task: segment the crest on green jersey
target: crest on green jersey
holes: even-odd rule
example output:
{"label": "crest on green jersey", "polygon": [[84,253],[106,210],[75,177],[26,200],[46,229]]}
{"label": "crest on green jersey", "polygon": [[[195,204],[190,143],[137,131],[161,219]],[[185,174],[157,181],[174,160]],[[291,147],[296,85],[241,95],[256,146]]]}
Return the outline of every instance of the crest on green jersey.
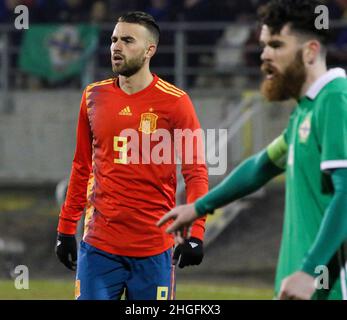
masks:
{"label": "crest on green jersey", "polygon": [[307,140],[309,136],[311,129],[311,120],[312,114],[311,112],[307,114],[307,115],[302,123],[299,128],[299,138],[301,143],[306,143]]}

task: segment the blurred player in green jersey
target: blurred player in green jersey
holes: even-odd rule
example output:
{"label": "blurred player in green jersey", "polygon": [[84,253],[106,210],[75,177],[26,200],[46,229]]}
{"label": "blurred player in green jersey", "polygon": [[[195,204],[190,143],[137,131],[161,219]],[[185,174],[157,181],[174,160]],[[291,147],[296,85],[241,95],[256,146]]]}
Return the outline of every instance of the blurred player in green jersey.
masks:
{"label": "blurred player in green jersey", "polygon": [[[158,226],[171,219],[176,219],[166,231],[176,233],[176,241],[182,241],[182,228],[189,228],[192,221],[254,191],[282,172],[286,172],[286,188],[285,213],[282,240],[276,275],[275,288],[276,296],[281,299],[347,299],[346,278],[346,257],[343,249],[344,243],[347,239],[347,83],[345,71],[341,68],[327,69],[326,61],[328,30],[316,27],[317,18],[316,9],[320,4],[317,0],[272,0],[260,10],[261,25],[260,44],[263,48],[261,56],[264,79],[261,86],[262,93],[270,101],[281,101],[291,98],[296,99],[297,104],[283,133],[261,152],[246,160],[230,173],[226,179],[207,194],[192,204],[175,208],[159,221]],[[322,275],[320,270],[325,270],[325,285],[319,287],[315,278]]]}

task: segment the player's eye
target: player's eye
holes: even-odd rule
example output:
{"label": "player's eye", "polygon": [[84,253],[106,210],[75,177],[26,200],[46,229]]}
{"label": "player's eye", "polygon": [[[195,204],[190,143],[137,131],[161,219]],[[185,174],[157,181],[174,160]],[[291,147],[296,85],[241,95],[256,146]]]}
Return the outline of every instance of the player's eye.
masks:
{"label": "player's eye", "polygon": [[281,42],[274,42],[270,44],[271,47],[275,49],[279,48],[283,46]]}

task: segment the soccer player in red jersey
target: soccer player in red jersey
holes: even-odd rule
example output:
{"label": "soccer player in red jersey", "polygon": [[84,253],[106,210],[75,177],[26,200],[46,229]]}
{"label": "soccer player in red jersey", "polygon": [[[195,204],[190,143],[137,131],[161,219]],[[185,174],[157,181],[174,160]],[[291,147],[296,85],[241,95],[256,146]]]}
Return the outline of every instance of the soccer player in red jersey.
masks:
{"label": "soccer player in red jersey", "polygon": [[[203,256],[204,219],[199,219],[193,226],[190,239],[175,248],[173,237],[165,233],[165,226],[158,228],[155,222],[175,206],[176,178],[176,164],[174,136],[177,130],[189,130],[196,133],[201,129],[190,98],[185,92],[150,72],[150,61],[157,49],[160,31],[152,16],[142,12],[131,12],[119,17],[111,38],[111,56],[112,68],[118,77],[91,84],[83,91],[78,122],[76,147],[66,199],[62,207],[59,218],[56,252],[59,259],[69,269],[76,270],[76,225],[87,205],[84,236],[80,246],[77,262],[76,299],[119,299],[125,290],[127,299],[173,299],[175,291],[174,263],[182,267],[201,263]],[[201,159],[202,149],[197,141],[201,137],[197,134],[192,138],[194,148],[181,148],[177,153],[182,159],[182,172],[186,186],[187,203],[191,203],[208,191],[208,177],[206,165]],[[186,151],[191,152],[191,161],[185,161]],[[184,138],[184,147],[188,140]]]}

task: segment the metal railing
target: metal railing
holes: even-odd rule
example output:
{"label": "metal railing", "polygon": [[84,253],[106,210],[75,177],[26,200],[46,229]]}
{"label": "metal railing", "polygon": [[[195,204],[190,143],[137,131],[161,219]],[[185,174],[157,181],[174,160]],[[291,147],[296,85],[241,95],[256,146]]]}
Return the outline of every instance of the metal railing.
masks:
{"label": "metal railing", "polygon": [[[214,39],[207,43],[195,43],[194,37],[198,34],[207,34],[213,32],[218,32],[222,35],[225,28],[230,27],[231,24],[227,22],[215,23],[208,22],[204,23],[192,23],[180,22],[178,23],[161,23],[162,37],[158,50],[157,55],[154,59],[153,70],[162,76],[169,76],[178,87],[186,89],[191,85],[186,79],[190,76],[198,76],[202,74],[207,76],[214,75],[218,75],[218,71],[214,66],[213,60],[208,66],[200,65],[196,59],[192,58],[196,65],[192,66],[188,59],[192,54],[195,57],[209,54],[212,61],[218,39]],[[23,34],[26,30],[20,31],[15,29],[12,24],[0,25],[1,50],[0,55],[1,64],[0,67],[1,89],[4,91],[15,87],[12,77],[17,73],[21,72],[16,63],[14,65],[14,58],[19,55],[21,43],[15,43],[11,42],[11,35],[16,34]],[[109,54],[109,44],[108,42],[114,26],[113,24],[102,24],[98,26],[100,31],[99,44],[94,53],[94,67],[87,66],[88,69],[81,75],[81,87],[88,80],[97,81],[99,75],[112,74],[110,65],[104,63],[100,63],[99,56]],[[170,62],[166,64],[160,63],[165,57],[169,57]],[[246,67],[247,72],[253,73],[258,72],[258,70]],[[231,73],[236,72],[240,72],[241,65],[239,65],[237,70],[231,70]],[[245,28],[250,28],[250,25],[244,25]],[[103,37],[108,39],[101,39],[101,32]],[[231,49],[240,50],[240,47]],[[105,35],[109,32],[109,36]]]}
{"label": "metal railing", "polygon": [[[227,22],[188,22],[178,22],[176,23],[161,23],[162,35],[162,39],[158,49],[157,57],[153,58],[154,62],[153,71],[161,75],[170,77],[175,84],[184,89],[188,89],[192,84],[188,77],[205,75],[207,77],[217,76],[254,75],[259,75],[259,68],[256,66],[251,66],[246,64],[240,56],[240,61],[233,66],[221,65],[217,67],[216,52],[223,49],[221,42],[223,36],[225,36],[227,29],[235,30],[245,30],[254,31],[257,26],[256,24],[234,24]],[[1,41],[0,50],[0,59],[1,63],[0,68],[1,90],[6,92],[15,86],[11,81],[11,76],[20,72],[16,64],[13,64],[14,57],[20,52],[20,43],[11,43],[10,39],[10,35],[16,32],[19,33],[26,32],[16,30],[12,24],[0,25],[0,37]],[[109,60],[101,65],[98,60],[98,56],[108,54],[109,50],[109,39],[114,26],[113,24],[100,24],[99,28],[103,35],[99,37],[99,43],[95,49],[94,54],[94,66],[87,65],[87,69],[81,76],[81,87],[89,80],[96,81],[105,74],[112,74]],[[252,53],[256,55],[261,52],[256,42],[255,44],[243,48],[244,40],[237,44],[234,39],[229,39],[227,45],[227,55],[234,56],[235,51],[241,54]],[[329,27],[334,31],[347,27],[347,21],[331,21]],[[199,63],[197,60],[205,55],[209,56],[209,63]],[[203,41],[204,37],[212,34],[210,41]],[[165,55],[170,57],[167,63],[162,64]],[[202,42],[195,40],[198,35]],[[237,38],[236,34],[232,34],[232,38]],[[105,35],[109,32],[109,36]]]}

